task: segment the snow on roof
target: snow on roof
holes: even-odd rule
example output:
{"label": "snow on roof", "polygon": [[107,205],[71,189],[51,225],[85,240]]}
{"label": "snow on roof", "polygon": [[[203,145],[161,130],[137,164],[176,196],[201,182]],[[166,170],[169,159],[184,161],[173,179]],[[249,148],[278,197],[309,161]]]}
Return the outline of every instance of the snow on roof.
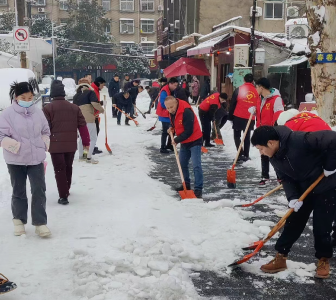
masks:
{"label": "snow on roof", "polygon": [[176,51],[179,51],[190,47],[194,46],[194,43],[191,43],[184,45],[176,48]]}
{"label": "snow on roof", "polygon": [[118,20],[130,20],[134,21],[134,19],[128,18],[121,18]]}
{"label": "snow on roof", "polygon": [[289,66],[291,66],[299,64],[304,62],[308,60],[309,59],[305,56],[294,56],[292,57],[287,59],[282,62],[269,66],[272,67]]}
{"label": "snow on roof", "polygon": [[291,41],[293,46],[292,53],[296,54],[300,52],[304,52],[309,53],[310,51],[307,38],[302,38],[300,39],[292,39]]}
{"label": "snow on roof", "polygon": [[295,19],[291,19],[287,21],[285,25],[287,26],[290,25],[308,25],[308,21],[307,18],[297,18]]}
{"label": "snow on roof", "polygon": [[139,19],[141,20],[154,21],[156,19],[143,18]]}
{"label": "snow on roof", "polygon": [[238,16],[233,18],[232,18],[228,20],[217,25],[214,25],[213,28],[214,29],[216,28],[232,22],[236,21],[243,18],[241,17],[243,16]]}

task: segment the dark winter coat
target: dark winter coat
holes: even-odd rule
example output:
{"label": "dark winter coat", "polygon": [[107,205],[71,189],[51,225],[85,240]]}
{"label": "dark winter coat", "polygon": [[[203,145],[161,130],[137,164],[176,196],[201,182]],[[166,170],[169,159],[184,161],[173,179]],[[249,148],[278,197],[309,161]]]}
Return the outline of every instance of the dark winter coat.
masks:
{"label": "dark winter coat", "polygon": [[[124,91],[128,90],[127,89],[126,85],[131,82],[133,81],[130,79],[128,80],[124,79],[122,84],[123,90]],[[131,86],[127,88],[133,87]]]}
{"label": "dark winter coat", "polygon": [[160,90],[160,88],[158,87],[151,87],[149,91],[149,96],[151,97],[152,101],[155,101],[157,98],[159,94]]}
{"label": "dark winter coat", "polygon": [[130,95],[131,100],[132,98],[132,103],[134,104],[136,103],[136,99],[138,95],[138,87],[136,86],[134,86],[128,90],[128,91]]}
{"label": "dark winter coat", "polygon": [[[280,139],[280,148],[270,160],[279,178],[282,182],[288,201],[298,199],[315,180],[322,174],[324,170],[332,171],[336,169],[336,132],[332,131],[321,131],[305,133],[306,132],[294,132],[284,125],[275,127]],[[322,180],[313,191],[313,193],[320,194],[336,188],[336,173],[326,178],[323,178]]]}
{"label": "dark winter coat", "polygon": [[114,97],[117,107],[121,109],[122,107],[126,107],[130,109],[132,105],[132,101],[131,97],[130,97],[126,99],[124,96],[123,92],[119,93],[117,93]]}
{"label": "dark winter coat", "polygon": [[179,86],[175,89],[174,93],[174,97],[179,99],[182,100],[187,101],[185,102],[189,103],[188,98],[189,97],[187,91],[180,86]]}
{"label": "dark winter coat", "polygon": [[111,80],[108,87],[109,97],[114,97],[114,95],[120,92],[120,82],[118,81],[113,80],[115,79],[111,79]]}
{"label": "dark winter coat", "polygon": [[201,87],[200,95],[200,99],[201,101],[208,97],[210,94],[210,83],[209,81],[205,81]]}
{"label": "dark winter coat", "polygon": [[125,83],[124,87],[124,91],[127,91],[133,87],[134,87],[133,82],[134,81],[128,81],[130,82]]}
{"label": "dark winter coat", "polygon": [[86,127],[86,122],[84,117],[79,107],[76,105],[66,101],[64,97],[55,97],[52,102],[44,107],[43,111],[48,121],[51,133],[50,138],[50,144],[49,153],[59,153],[76,152],[77,148],[77,130],[81,127]]}

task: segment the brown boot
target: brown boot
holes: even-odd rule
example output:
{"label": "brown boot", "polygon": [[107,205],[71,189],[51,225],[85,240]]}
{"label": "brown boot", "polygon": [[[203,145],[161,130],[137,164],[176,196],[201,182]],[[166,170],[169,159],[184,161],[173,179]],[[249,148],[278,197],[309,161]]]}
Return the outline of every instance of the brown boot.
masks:
{"label": "brown boot", "polygon": [[315,278],[320,278],[322,279],[329,278],[330,269],[329,260],[330,259],[325,258],[321,258],[318,262],[316,272],[315,274]]}
{"label": "brown boot", "polygon": [[263,265],[260,269],[264,272],[267,273],[275,273],[286,270],[287,268],[286,262],[287,258],[283,254],[277,253],[275,258],[267,264]]}

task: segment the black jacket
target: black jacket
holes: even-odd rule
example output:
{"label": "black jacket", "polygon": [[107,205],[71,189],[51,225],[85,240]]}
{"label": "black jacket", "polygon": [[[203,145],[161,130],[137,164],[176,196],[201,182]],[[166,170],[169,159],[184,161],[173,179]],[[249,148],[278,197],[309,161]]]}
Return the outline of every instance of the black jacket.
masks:
{"label": "black jacket", "polygon": [[131,97],[127,98],[127,99],[124,97],[123,92],[122,92],[115,94],[114,98],[116,103],[115,103],[120,110],[122,107],[126,107],[128,112],[131,107],[132,103]]}
{"label": "black jacket", "polygon": [[239,92],[239,88],[240,87],[236,88],[234,92],[230,101],[229,114],[228,120],[233,121],[234,117],[234,113],[237,103],[237,99]]}
{"label": "black jacket", "polygon": [[152,101],[155,101],[159,94],[160,90],[160,88],[158,87],[151,87],[149,91],[149,96],[151,97]]}
{"label": "black jacket", "polygon": [[210,94],[210,83],[211,82],[207,81],[201,86],[200,97],[200,99],[203,100],[209,96]]}
{"label": "black jacket", "polygon": [[[336,169],[336,132],[331,131],[303,132],[294,132],[284,125],[275,127],[280,139],[280,147],[276,154],[270,160],[270,161],[283,185],[288,201],[298,199],[313,182],[322,174],[324,170],[332,171]],[[320,194],[329,190],[336,188],[336,173],[320,181],[312,193]]]}
{"label": "black jacket", "polygon": [[134,87],[133,82],[134,81],[128,81],[130,82],[126,82],[124,86],[124,91],[127,91],[133,87]]}
{"label": "black jacket", "polygon": [[115,79],[111,79],[111,80],[108,87],[109,96],[112,97],[116,94],[120,92],[120,82],[118,81],[113,80]]}
{"label": "black jacket", "polygon": [[128,91],[130,95],[131,100],[132,98],[132,103],[134,104],[136,103],[136,99],[138,94],[138,87],[136,86],[134,86],[128,90]]}
{"label": "black jacket", "polygon": [[189,103],[188,98],[189,97],[186,90],[184,89],[180,86],[179,86],[175,89],[174,93],[174,97],[180,99],[180,100],[184,100],[185,102]]}

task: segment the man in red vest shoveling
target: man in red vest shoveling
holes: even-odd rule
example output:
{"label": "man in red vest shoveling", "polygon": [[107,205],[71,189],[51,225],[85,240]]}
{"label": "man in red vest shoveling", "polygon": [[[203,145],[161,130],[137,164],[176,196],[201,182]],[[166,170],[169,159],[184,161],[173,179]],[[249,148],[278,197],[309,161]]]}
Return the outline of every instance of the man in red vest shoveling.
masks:
{"label": "man in red vest shoveling", "polygon": [[[168,96],[165,100],[165,106],[169,113],[170,122],[172,127],[168,128],[168,133],[176,134],[176,136],[172,143],[174,145],[181,143],[179,158],[181,165],[183,174],[187,189],[190,190],[189,161],[192,160],[194,175],[195,179],[194,192],[197,198],[202,198],[203,180],[203,174],[201,162],[202,132],[197,118],[190,105],[185,101],[177,99],[172,96]],[[183,190],[183,185],[176,190],[181,191]]]}

